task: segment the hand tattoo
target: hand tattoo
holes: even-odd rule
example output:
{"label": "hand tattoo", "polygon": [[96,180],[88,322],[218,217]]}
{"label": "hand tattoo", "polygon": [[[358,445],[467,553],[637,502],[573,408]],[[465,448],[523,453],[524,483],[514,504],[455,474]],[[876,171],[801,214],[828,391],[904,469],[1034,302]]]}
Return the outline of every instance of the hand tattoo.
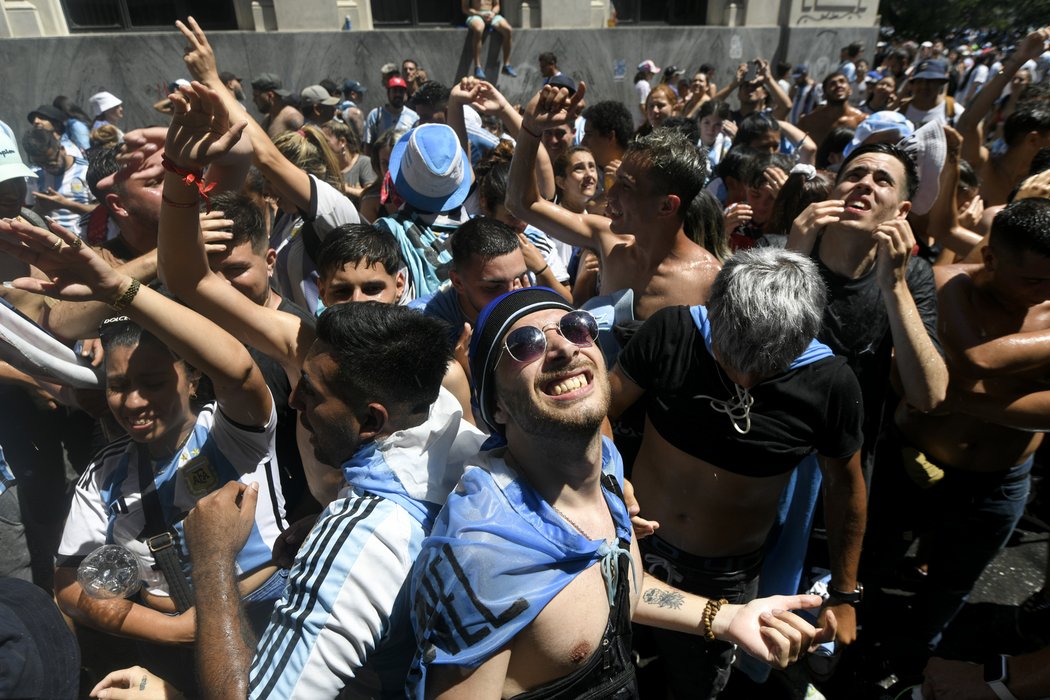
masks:
{"label": "hand tattoo", "polygon": [[675,609],[680,609],[684,603],[684,597],[680,592],[674,591],[668,591],[656,588],[651,588],[643,594],[643,602],[660,607]]}
{"label": "hand tattoo", "polygon": [[141,692],[145,690],[147,684],[148,676],[144,675],[143,675],[139,685],[139,691]]}

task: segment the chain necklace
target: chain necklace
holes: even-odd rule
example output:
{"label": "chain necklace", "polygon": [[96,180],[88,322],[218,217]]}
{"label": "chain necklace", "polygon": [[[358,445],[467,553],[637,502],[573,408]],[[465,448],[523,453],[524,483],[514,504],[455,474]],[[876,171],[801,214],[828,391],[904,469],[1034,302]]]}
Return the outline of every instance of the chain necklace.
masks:
{"label": "chain necklace", "polygon": [[595,540],[590,536],[573,520],[555,505],[551,503],[551,507],[565,520],[584,537],[588,540]]}

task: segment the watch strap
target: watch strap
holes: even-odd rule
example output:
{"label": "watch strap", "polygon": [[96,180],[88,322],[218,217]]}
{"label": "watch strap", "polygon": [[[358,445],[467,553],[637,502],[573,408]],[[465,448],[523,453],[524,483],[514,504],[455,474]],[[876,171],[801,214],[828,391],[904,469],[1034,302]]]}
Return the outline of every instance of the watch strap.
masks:
{"label": "watch strap", "polygon": [[987,681],[988,686],[997,697],[1000,700],[1018,700],[1014,694],[1009,689],[1003,680]]}

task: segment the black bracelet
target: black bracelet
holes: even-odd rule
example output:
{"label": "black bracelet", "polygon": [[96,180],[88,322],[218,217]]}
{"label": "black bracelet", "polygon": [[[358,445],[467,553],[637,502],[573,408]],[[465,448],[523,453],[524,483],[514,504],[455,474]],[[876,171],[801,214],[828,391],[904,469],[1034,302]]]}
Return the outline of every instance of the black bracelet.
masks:
{"label": "black bracelet", "polygon": [[541,139],[541,135],[530,130],[522,122],[521,129],[530,135],[537,139]]}
{"label": "black bracelet", "polygon": [[540,270],[534,273],[537,277],[547,270],[549,269],[549,264],[547,264]]}

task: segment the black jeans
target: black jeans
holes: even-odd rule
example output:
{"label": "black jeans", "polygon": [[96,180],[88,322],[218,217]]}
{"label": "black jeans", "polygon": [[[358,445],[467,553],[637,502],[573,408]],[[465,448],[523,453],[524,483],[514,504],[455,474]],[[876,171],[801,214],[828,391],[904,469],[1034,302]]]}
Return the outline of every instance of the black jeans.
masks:
{"label": "black jeans", "polygon": [[[731,603],[746,603],[756,597],[762,560],[762,550],[741,556],[718,558],[705,558],[683,552],[655,535],[639,541],[645,569],[648,573],[684,591],[714,599],[725,598]],[[715,698],[727,685],[735,655],[735,645],[721,641],[710,642],[697,635],[654,629],[650,633],[656,643],[664,668],[666,684],[676,699]]]}

